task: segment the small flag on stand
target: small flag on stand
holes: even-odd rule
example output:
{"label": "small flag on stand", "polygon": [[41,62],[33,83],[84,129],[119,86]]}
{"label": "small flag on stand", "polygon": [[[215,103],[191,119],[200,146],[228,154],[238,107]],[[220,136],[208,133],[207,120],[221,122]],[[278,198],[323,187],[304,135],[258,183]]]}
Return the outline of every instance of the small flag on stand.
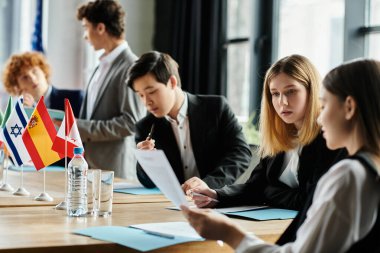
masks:
{"label": "small flag on stand", "polygon": [[56,135],[56,131],[53,123],[49,115],[46,107],[44,103],[44,97],[42,96],[38,102],[30,118],[27,126],[22,136],[26,149],[27,149],[36,169],[39,170],[59,160],[64,157],[64,156],[52,150],[51,148]]}
{"label": "small flag on stand", "polygon": [[9,117],[11,113],[12,109],[12,97],[10,96],[8,100],[8,102],[5,113],[4,114],[3,120],[1,124],[1,127],[4,128],[5,124]]}
{"label": "small flag on stand", "polygon": [[67,156],[71,158],[74,156],[73,151],[74,147],[83,147],[83,146],[75,119],[72,109],[71,105],[68,99],[65,99],[65,115],[56,137],[53,144],[52,149],[57,152],[66,156],[65,151],[65,138],[67,141]]}
{"label": "small flag on stand", "polygon": [[31,159],[22,139],[22,135],[27,125],[28,118],[24,110],[22,102],[22,98],[17,100],[14,109],[10,114],[6,122],[2,132],[4,142],[9,152],[13,162],[17,165],[20,166],[25,163],[30,161]]}

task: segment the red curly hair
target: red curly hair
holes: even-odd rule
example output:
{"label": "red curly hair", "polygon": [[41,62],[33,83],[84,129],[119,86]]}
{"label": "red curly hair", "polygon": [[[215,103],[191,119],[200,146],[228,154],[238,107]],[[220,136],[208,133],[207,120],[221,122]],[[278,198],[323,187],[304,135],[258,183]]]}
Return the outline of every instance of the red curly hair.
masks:
{"label": "red curly hair", "polygon": [[50,67],[45,57],[41,53],[35,52],[24,52],[26,53],[12,55],[7,62],[7,63],[3,72],[3,81],[6,91],[12,95],[21,95],[16,93],[17,89],[19,85],[17,79],[21,75],[29,69],[37,66],[42,70],[45,75],[45,77],[49,83],[51,71]]}

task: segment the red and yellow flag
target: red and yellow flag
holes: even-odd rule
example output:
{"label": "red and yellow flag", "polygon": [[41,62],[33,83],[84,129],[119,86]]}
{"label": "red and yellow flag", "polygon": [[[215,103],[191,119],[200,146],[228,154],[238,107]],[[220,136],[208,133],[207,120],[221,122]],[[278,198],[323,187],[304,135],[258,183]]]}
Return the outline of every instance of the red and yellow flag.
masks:
{"label": "red and yellow flag", "polygon": [[29,120],[28,124],[23,134],[22,138],[24,142],[26,148],[37,170],[39,170],[59,160],[64,157],[64,156],[56,152],[51,149],[54,139],[56,135],[56,130],[52,121],[49,115],[46,107],[44,103],[44,99],[45,98],[41,97]]}

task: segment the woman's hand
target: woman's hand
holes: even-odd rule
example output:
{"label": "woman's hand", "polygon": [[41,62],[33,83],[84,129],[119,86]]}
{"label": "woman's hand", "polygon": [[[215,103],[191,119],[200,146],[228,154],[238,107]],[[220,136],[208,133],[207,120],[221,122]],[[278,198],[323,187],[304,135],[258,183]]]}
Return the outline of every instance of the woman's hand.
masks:
{"label": "woman's hand", "polygon": [[245,233],[227,217],[221,214],[216,212],[209,209],[201,209],[193,208],[189,209],[188,207],[181,205],[181,209],[184,215],[197,232],[203,237],[207,239],[214,240],[221,240],[229,244],[233,248],[235,249],[245,237]]}

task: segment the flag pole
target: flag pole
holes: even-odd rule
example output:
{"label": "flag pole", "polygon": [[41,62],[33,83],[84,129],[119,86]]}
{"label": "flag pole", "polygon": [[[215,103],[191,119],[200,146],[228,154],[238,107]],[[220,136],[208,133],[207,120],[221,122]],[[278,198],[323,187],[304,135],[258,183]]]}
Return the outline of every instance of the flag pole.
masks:
{"label": "flag pole", "polygon": [[64,119],[65,129],[64,134],[65,132],[65,170],[64,168],[65,174],[65,179],[64,200],[58,204],[56,205],[55,209],[60,210],[66,210],[67,208],[67,193],[68,185],[67,180],[68,182],[67,176],[68,172],[67,163],[67,136],[68,134],[66,130],[67,130],[68,124],[68,117],[66,117],[67,112],[66,107],[66,101],[65,103],[65,115]]}
{"label": "flag pole", "polygon": [[43,171],[43,191],[39,196],[35,197],[35,200],[40,201],[48,201],[50,202],[54,200],[46,191],[46,183],[45,185],[46,179],[46,168],[44,168]]}
{"label": "flag pole", "polygon": [[5,168],[5,176],[2,185],[0,187],[0,191],[5,191],[12,192],[14,190],[12,186],[8,183],[7,184],[8,172],[8,163],[9,161],[8,154],[5,147],[4,148],[4,153],[3,168]]}
{"label": "flag pole", "polygon": [[23,186],[23,172],[24,166],[22,163],[21,168],[21,181],[20,186],[13,194],[13,195],[22,196],[29,196],[30,194],[31,193],[27,191]]}

